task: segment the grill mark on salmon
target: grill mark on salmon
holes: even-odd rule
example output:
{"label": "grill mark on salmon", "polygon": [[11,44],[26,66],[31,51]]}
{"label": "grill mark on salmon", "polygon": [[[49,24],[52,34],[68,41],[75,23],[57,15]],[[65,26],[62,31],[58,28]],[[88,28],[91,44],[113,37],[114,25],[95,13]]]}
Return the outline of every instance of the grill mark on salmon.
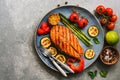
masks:
{"label": "grill mark on salmon", "polygon": [[79,42],[77,38],[67,27],[63,26],[53,26],[50,32],[50,37],[52,42],[58,47],[60,47],[58,48],[67,54],[71,56],[76,58],[80,58],[81,55],[83,55],[83,49]]}
{"label": "grill mark on salmon", "polygon": [[56,43],[58,46],[59,42],[58,35],[59,31],[57,26],[55,34],[56,34],[55,38],[56,36]]}

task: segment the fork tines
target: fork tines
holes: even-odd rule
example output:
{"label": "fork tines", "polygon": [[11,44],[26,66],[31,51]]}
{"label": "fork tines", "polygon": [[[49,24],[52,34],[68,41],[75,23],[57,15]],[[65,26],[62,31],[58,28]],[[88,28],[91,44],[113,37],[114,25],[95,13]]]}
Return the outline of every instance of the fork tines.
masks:
{"label": "fork tines", "polygon": [[41,47],[39,47],[40,51],[44,53],[42,54],[49,57],[51,56],[51,54],[48,50],[48,49]]}

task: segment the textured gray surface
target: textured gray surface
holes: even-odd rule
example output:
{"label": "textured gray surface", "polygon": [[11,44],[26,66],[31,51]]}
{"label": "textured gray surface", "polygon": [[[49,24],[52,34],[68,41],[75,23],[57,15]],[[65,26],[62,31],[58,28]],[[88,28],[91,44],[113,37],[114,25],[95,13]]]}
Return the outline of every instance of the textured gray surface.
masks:
{"label": "textured gray surface", "polygon": [[[34,48],[33,38],[36,27],[39,23],[43,16],[52,9],[54,9],[58,4],[62,5],[60,6],[65,5],[65,2],[68,1],[68,4],[71,5],[75,5],[79,4],[80,6],[85,8],[89,10],[89,11],[93,13],[93,11],[97,5],[102,4],[106,6],[106,7],[110,7],[113,8],[114,12],[118,15],[119,19],[116,23],[116,25],[115,32],[116,30],[119,34],[120,36],[120,4],[119,6],[120,0],[0,0],[0,80],[82,80],[90,80],[90,79],[87,74],[88,71],[91,70],[99,70],[97,71],[104,70],[108,70],[109,73],[108,74],[107,78],[101,78],[98,74],[95,80],[120,80],[120,69],[119,71],[120,64],[120,60],[116,65],[112,66],[106,66],[102,64],[97,60],[94,64],[87,69],[81,73],[71,75],[70,74],[68,78],[64,78],[61,74],[50,69],[41,61],[36,52]],[[120,46],[120,43],[116,46],[118,50]]]}

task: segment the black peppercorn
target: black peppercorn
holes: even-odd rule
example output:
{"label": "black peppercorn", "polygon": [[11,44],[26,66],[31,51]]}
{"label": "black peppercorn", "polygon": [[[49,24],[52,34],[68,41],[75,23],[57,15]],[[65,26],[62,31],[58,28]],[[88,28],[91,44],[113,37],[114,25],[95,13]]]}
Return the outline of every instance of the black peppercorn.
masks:
{"label": "black peppercorn", "polygon": [[60,7],[60,4],[58,4],[57,7]]}
{"label": "black peppercorn", "polygon": [[69,4],[67,3],[69,2],[65,2],[65,5]]}

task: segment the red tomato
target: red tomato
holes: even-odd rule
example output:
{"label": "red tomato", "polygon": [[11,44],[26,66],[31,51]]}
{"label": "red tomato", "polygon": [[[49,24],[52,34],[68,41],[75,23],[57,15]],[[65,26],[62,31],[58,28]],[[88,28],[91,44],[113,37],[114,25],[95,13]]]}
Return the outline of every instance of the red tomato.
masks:
{"label": "red tomato", "polygon": [[46,29],[44,28],[48,27],[48,23],[46,22],[44,22],[42,23],[40,28],[42,29]]}
{"label": "red tomato", "polygon": [[50,32],[50,27],[47,22],[43,22],[41,25],[41,26],[37,31],[38,36],[39,35],[46,34]]}
{"label": "red tomato", "polygon": [[112,8],[107,8],[106,7],[105,12],[108,16],[112,16],[113,15],[113,11]]}
{"label": "red tomato", "polygon": [[100,21],[101,24],[104,25],[108,23],[108,20],[106,18],[102,18]]}
{"label": "red tomato", "polygon": [[88,25],[88,21],[87,18],[82,18],[81,20],[77,20],[79,21],[77,22],[79,27],[82,28],[86,27]]}
{"label": "red tomato", "polygon": [[50,32],[50,27],[49,26],[44,29],[44,30],[46,34]]}
{"label": "red tomato", "polygon": [[106,27],[111,30],[113,30],[115,27],[115,23],[114,22],[110,22]]}
{"label": "red tomato", "polygon": [[117,19],[117,15],[113,14],[110,19],[111,22],[115,22]]}
{"label": "red tomato", "polygon": [[76,13],[71,13],[70,17],[69,18],[71,22],[77,22],[79,19],[79,15]]}
{"label": "red tomato", "polygon": [[41,35],[45,33],[46,32],[42,29],[38,29],[37,32],[38,35]]}
{"label": "red tomato", "polygon": [[99,5],[96,9],[96,12],[101,15],[102,14],[105,12],[105,7],[103,5]]}

